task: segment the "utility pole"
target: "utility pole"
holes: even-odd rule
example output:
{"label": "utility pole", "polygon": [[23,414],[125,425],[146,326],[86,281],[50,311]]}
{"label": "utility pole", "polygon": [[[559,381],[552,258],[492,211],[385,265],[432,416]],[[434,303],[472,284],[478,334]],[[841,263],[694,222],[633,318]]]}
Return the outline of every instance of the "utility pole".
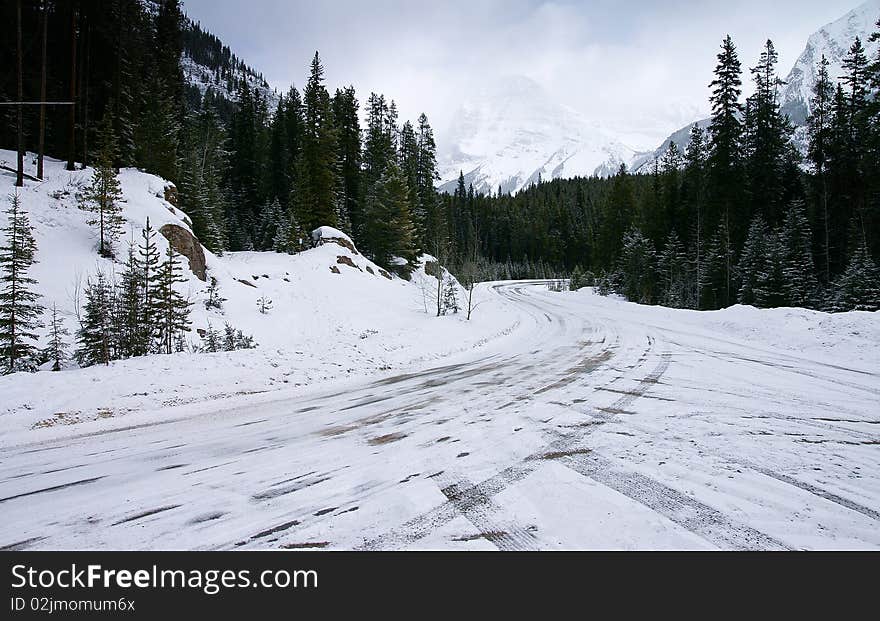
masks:
{"label": "utility pole", "polygon": [[21,103],[23,99],[23,78],[22,73],[23,69],[22,58],[23,53],[22,48],[22,25],[21,0],[17,0],[17,91],[18,95],[17,118],[17,173],[15,186],[19,187],[23,187],[24,173],[23,118],[23,107]]}
{"label": "utility pole", "polygon": [[37,178],[44,179],[44,145],[45,141],[46,93],[47,71],[47,32],[48,10],[48,0],[42,0],[42,53],[40,111],[38,153],[37,170]]}

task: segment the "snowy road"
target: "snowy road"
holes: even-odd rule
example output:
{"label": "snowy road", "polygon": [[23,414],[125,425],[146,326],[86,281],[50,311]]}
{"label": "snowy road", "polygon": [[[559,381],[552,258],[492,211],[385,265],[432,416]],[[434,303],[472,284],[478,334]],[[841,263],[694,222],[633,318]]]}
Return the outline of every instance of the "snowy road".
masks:
{"label": "snowy road", "polygon": [[759,549],[880,548],[880,373],[877,368],[824,362],[712,332],[637,305],[611,305],[594,296],[551,293],[538,283],[495,284],[491,294],[505,297],[519,310],[520,329],[513,335],[429,369],[368,382],[342,392],[328,389],[303,397],[3,449],[0,470],[0,548],[171,548],[546,549]]}

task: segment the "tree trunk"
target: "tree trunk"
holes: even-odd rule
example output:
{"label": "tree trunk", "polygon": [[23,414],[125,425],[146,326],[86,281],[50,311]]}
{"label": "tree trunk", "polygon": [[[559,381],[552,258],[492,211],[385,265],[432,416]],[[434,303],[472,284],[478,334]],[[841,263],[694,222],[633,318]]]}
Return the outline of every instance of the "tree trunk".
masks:
{"label": "tree trunk", "polygon": [[83,93],[82,111],[83,119],[83,151],[82,168],[85,169],[88,162],[88,133],[89,125],[88,121],[89,103],[89,67],[91,38],[90,29],[90,25],[87,24],[84,44],[85,52],[84,70],[81,72],[80,81],[81,85],[80,92]]}
{"label": "tree trunk", "polygon": [[17,93],[18,97],[17,116],[17,173],[15,186],[22,187],[24,178],[24,156],[23,133],[23,78],[22,73],[23,69],[22,54],[22,31],[21,0],[17,0]]}
{"label": "tree trunk", "polygon": [[70,111],[68,133],[68,160],[66,168],[71,171],[75,169],[75,137],[76,115],[76,80],[77,18],[77,10],[74,5],[71,9],[71,27],[70,34],[71,42],[70,89]]}
{"label": "tree trunk", "polygon": [[37,178],[44,179],[44,154],[45,132],[46,102],[47,60],[47,37],[48,5],[47,0],[43,0],[42,5],[42,51],[41,74],[40,109],[38,150],[37,173]]}

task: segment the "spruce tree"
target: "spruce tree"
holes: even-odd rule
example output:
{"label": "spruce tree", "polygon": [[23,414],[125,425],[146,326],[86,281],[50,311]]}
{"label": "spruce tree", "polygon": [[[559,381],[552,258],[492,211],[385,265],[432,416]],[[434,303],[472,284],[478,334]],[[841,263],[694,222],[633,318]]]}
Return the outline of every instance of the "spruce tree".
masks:
{"label": "spruce tree", "polygon": [[784,290],[787,303],[792,306],[811,308],[815,306],[819,287],[816,274],[812,251],[812,236],[803,202],[799,201],[790,205],[781,234],[782,254],[782,273],[784,280]]}
{"label": "spruce tree", "polygon": [[90,366],[100,364],[109,365],[110,361],[116,358],[114,346],[115,340],[114,326],[115,300],[113,288],[104,273],[99,271],[93,279],[89,279],[85,292],[86,301],[80,321],[80,327],[76,334],[76,338],[78,346],[74,356],[81,366]]}
{"label": "spruce tree", "polygon": [[145,345],[145,333],[148,329],[143,322],[142,306],[144,293],[143,288],[144,283],[135,245],[130,243],[124,270],[118,287],[116,308],[117,314],[117,340],[120,358],[145,355],[147,351]]}
{"label": "spruce tree", "polygon": [[724,221],[718,224],[707,250],[703,283],[700,287],[702,297],[701,308],[710,310],[724,308],[730,305],[734,300],[734,290],[732,286],[733,264],[733,250],[730,244],[730,236]]}
{"label": "spruce tree", "polygon": [[762,279],[767,273],[767,266],[770,260],[769,238],[771,234],[762,215],[758,213],[753,219],[743,248],[737,270],[741,284],[738,293],[738,303],[749,305],[757,305],[758,297],[757,291],[762,288]]}
{"label": "spruce tree", "polygon": [[[406,181],[396,163],[392,161],[387,166],[382,178],[376,183],[366,202],[367,228],[365,238],[372,260],[383,267],[396,270],[401,276],[408,277],[415,259],[415,231],[409,204],[410,195]],[[406,261],[406,265],[396,265],[394,258],[401,258]]]}
{"label": "spruce tree", "polygon": [[41,326],[39,318],[43,308],[37,302],[40,296],[31,288],[37,281],[26,274],[35,262],[36,245],[27,215],[20,203],[20,197],[16,194],[10,197],[11,203],[7,211],[7,225],[0,230],[3,236],[3,244],[0,248],[0,369],[4,374],[24,370],[32,370],[35,366],[36,349],[33,343],[36,339],[35,329]]}
{"label": "spruce tree", "polygon": [[61,371],[63,363],[69,359],[68,348],[68,344],[65,338],[70,335],[62,319],[58,313],[57,307],[54,303],[52,307],[51,319],[49,325],[49,341],[43,352],[43,357],[48,361],[53,362],[51,371]]}
{"label": "spruce tree", "polygon": [[155,283],[155,294],[154,315],[157,320],[158,349],[160,353],[174,354],[176,341],[182,332],[188,331],[190,323],[189,319],[190,303],[176,290],[175,286],[186,281],[182,274],[182,270],[177,254],[169,243],[165,259],[159,269]]}
{"label": "spruce tree", "polygon": [[158,313],[159,301],[158,283],[160,278],[160,257],[155,238],[157,232],[151,226],[149,218],[147,218],[145,226],[141,233],[142,237],[141,243],[138,249],[138,269],[140,274],[142,299],[141,307],[141,323],[140,340],[137,351],[142,354],[151,353],[154,349],[153,345],[159,319]]}
{"label": "spruce tree", "polygon": [[873,311],[880,310],[880,271],[864,245],[858,245],[851,256],[847,268],[835,284],[833,295],[830,306],[833,311],[848,311],[852,310]]}
{"label": "spruce tree", "polygon": [[741,93],[741,65],[732,39],[729,35],[724,39],[715,70],[715,78],[710,84],[712,91],[710,101],[712,112],[709,132],[710,144],[708,163],[711,192],[707,217],[709,227],[717,227],[722,220],[726,231],[731,235],[731,240],[725,243],[736,247],[741,238],[740,221],[743,216],[741,194],[743,178],[741,152],[743,107],[739,100]]}
{"label": "spruce tree", "polygon": [[324,85],[324,72],[317,51],[311,63],[311,72],[303,97],[305,122],[303,136],[302,151],[300,157],[298,199],[299,216],[307,232],[324,225],[336,226],[336,195],[338,187],[337,133],[334,123],[330,97]]}
{"label": "spruce tree", "polygon": [[676,308],[690,307],[693,303],[689,294],[691,288],[688,281],[687,264],[687,258],[685,250],[676,232],[672,229],[667,238],[663,250],[658,256],[658,265],[660,274],[661,292],[661,304]]}
{"label": "spruce tree", "polygon": [[620,280],[620,291],[629,301],[644,304],[654,304],[656,284],[656,253],[652,242],[642,234],[638,228],[633,228],[628,231],[623,240],[618,269]]}
{"label": "spruce tree", "polygon": [[789,144],[793,130],[787,118],[781,115],[777,92],[779,85],[783,83],[776,75],[775,68],[778,58],[772,40],[765,43],[758,65],[751,69],[756,91],[747,101],[743,145],[745,154],[746,189],[751,205],[750,213],[761,213],[770,226],[780,225],[784,212],[783,207],[786,193],[785,180],[786,161],[794,157]]}
{"label": "spruce tree", "polygon": [[423,112],[418,119],[417,135],[418,163],[416,188],[417,202],[413,206],[413,217],[416,228],[417,241],[420,248],[426,249],[443,224],[443,216],[437,204],[436,197],[435,182],[440,179],[437,170],[436,145],[432,129],[426,116]]}
{"label": "spruce tree", "polygon": [[828,59],[823,55],[820,61],[810,103],[810,114],[807,120],[808,147],[807,154],[812,170],[815,175],[823,232],[822,250],[823,254],[823,280],[827,283],[831,278],[831,240],[827,169],[831,136],[834,89],[828,73]]}
{"label": "spruce tree", "polygon": [[100,135],[100,147],[91,184],[85,188],[81,196],[80,207],[95,214],[94,218],[88,221],[89,225],[98,226],[99,240],[98,250],[101,257],[113,258],[113,241],[121,233],[124,222],[121,203],[123,199],[121,187],[113,163],[118,157],[116,140],[110,115],[105,113]]}
{"label": "spruce tree", "polygon": [[362,220],[361,192],[360,188],[361,176],[361,135],[360,122],[358,114],[359,105],[353,86],[338,89],[333,98],[332,107],[338,142],[339,184],[337,191],[337,226],[346,233],[353,234],[356,221],[360,227]]}

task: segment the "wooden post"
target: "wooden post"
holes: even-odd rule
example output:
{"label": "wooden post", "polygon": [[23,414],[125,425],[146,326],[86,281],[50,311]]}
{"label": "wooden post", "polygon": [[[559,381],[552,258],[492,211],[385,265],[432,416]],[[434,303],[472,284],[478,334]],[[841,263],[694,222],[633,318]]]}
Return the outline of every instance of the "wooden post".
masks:
{"label": "wooden post", "polygon": [[23,116],[23,107],[21,102],[23,101],[23,78],[22,74],[23,68],[22,57],[23,53],[22,48],[22,27],[21,0],[17,0],[17,92],[18,96],[17,117],[17,173],[15,186],[19,187],[23,187],[24,173]]}
{"label": "wooden post", "polygon": [[47,32],[48,10],[48,0],[42,0],[42,53],[40,111],[38,152],[37,177],[43,180],[44,176],[44,147],[45,141],[46,93],[47,71]]}
{"label": "wooden post", "polygon": [[76,53],[77,9],[75,5],[71,5],[71,28],[70,35],[71,39],[70,92],[70,101],[75,103],[71,103],[68,133],[68,143],[69,155],[66,168],[71,171],[75,169],[75,136],[76,114]]}

